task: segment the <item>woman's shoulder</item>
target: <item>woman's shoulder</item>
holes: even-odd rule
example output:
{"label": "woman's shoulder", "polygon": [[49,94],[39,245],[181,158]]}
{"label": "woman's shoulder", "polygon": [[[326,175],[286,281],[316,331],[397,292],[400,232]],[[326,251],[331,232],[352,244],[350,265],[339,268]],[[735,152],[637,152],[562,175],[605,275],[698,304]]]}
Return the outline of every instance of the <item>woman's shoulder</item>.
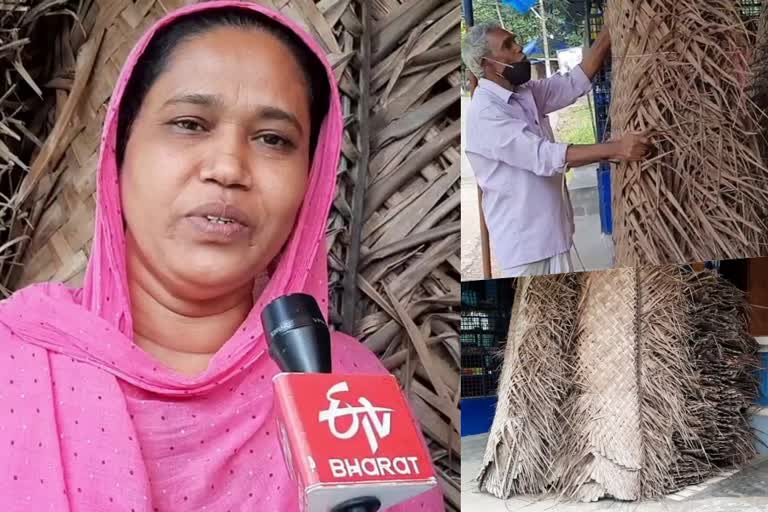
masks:
{"label": "woman's shoulder", "polygon": [[46,311],[42,306],[45,302],[52,303],[77,302],[81,290],[68,287],[61,283],[49,282],[42,282],[29,285],[14,291],[11,295],[0,301],[0,361],[14,361],[13,352],[20,350],[31,350],[36,352],[41,349],[35,349],[30,345],[17,339],[17,333],[25,331],[35,315],[29,315],[30,311],[40,307],[39,311]]}
{"label": "woman's shoulder", "polygon": [[15,319],[29,316],[24,314],[32,310],[43,308],[45,304],[79,303],[82,295],[82,288],[74,288],[58,282],[41,282],[28,285],[15,291],[8,297],[0,301],[0,323],[7,324],[13,324]]}

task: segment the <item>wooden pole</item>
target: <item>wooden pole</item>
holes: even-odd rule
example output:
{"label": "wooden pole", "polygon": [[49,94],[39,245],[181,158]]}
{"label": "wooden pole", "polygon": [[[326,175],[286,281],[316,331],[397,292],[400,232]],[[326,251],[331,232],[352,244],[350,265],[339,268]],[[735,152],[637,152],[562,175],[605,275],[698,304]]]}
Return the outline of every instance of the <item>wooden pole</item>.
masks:
{"label": "wooden pole", "polygon": [[540,10],[540,18],[542,34],[544,55],[545,61],[546,75],[548,79],[552,74],[551,65],[549,58],[549,47],[546,23],[546,13],[545,9],[544,0],[539,0]]}
{"label": "wooden pole", "polygon": [[481,250],[483,270],[483,279],[491,279],[492,277],[490,242],[489,233],[482,209],[483,195],[481,188],[477,185],[478,205],[480,224],[481,246]]}
{"label": "wooden pole", "polygon": [[362,0],[358,3],[361,7],[361,20],[362,28],[360,38],[361,69],[360,74],[360,93],[358,106],[359,128],[358,142],[360,154],[357,164],[353,196],[352,213],[350,221],[350,241],[344,278],[344,296],[342,302],[342,330],[348,334],[355,336],[358,307],[358,269],[359,265],[364,214],[365,195],[367,186],[368,167],[370,158],[370,139],[369,104],[371,80],[371,35],[369,0]]}
{"label": "wooden pole", "polygon": [[[478,217],[480,221],[481,253],[483,272],[483,279],[492,279],[491,257],[489,233],[482,208],[483,200],[483,195],[480,187],[476,186],[478,202]],[[473,17],[472,2],[464,0],[465,14],[465,21],[468,27],[472,26],[474,21]],[[468,71],[470,84],[470,96],[473,96],[478,83],[477,77],[472,73]]]}

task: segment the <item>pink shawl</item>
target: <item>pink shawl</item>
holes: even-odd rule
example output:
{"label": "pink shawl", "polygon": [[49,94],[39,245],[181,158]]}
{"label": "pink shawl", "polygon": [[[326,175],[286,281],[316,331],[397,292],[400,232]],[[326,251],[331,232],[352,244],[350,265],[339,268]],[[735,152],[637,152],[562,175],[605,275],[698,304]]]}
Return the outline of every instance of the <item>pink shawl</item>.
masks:
{"label": "pink shawl", "polygon": [[[267,354],[259,314],[265,304],[280,295],[300,291],[314,295],[327,316],[327,284],[325,227],[334,192],[343,126],[335,78],[319,45],[295,23],[252,2],[216,1],[188,6],[164,17],[143,36],[127,59],[111,100],[103,131],[99,163],[97,215],[93,247],[82,289],[72,289],[50,282],[24,288],[0,305],[0,511],[122,511],[141,512],[164,511],[297,511],[297,490],[286,471],[275,430],[271,377],[279,371]],[[224,6],[235,6],[260,12],[294,31],[326,65],[332,92],[329,113],[324,121],[313,162],[309,187],[296,225],[273,275],[246,320],[212,359],[208,369],[197,377],[186,377],[164,367],[133,343],[131,309],[127,292],[125,246],[115,154],[118,103],[137,60],[157,29],[187,14]],[[352,338],[333,333],[334,371],[354,373],[381,373],[385,371],[373,354]],[[392,510],[444,511],[439,489]]]}

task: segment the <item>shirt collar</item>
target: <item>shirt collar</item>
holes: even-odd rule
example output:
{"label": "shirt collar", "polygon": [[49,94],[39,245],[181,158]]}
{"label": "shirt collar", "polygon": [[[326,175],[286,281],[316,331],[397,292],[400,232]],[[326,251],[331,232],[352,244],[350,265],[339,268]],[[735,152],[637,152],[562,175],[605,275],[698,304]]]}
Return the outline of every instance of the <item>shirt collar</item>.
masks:
{"label": "shirt collar", "polygon": [[501,86],[490,80],[483,78],[481,78],[478,83],[478,87],[488,91],[501,99],[506,103],[508,103],[515,93]]}

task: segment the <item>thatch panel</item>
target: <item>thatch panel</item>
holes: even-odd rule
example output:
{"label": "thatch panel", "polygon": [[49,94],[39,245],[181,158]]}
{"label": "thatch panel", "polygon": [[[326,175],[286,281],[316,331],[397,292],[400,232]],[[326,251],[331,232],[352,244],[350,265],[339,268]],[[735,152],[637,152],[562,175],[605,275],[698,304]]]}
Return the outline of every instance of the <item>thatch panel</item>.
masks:
{"label": "thatch panel", "polygon": [[756,22],[756,31],[755,44],[756,50],[754,53],[752,64],[754,77],[753,80],[753,101],[762,114],[759,133],[759,140],[763,161],[768,163],[768,1],[764,1],[762,7],[761,13]]}
{"label": "thatch panel", "polygon": [[[456,2],[434,0],[386,1],[370,2],[373,25],[371,82],[370,159],[364,208],[360,215],[362,226],[358,285],[363,295],[359,307],[358,333],[412,392],[412,402],[428,435],[447,451],[449,466],[455,466],[458,458],[458,426],[451,421],[457,414],[456,403],[458,387],[454,376],[459,362],[451,355],[458,352],[458,320],[437,318],[458,304],[460,286],[458,276],[458,180],[460,173],[458,92],[458,39],[459,11]],[[442,58],[418,61],[422,55],[442,51]],[[439,398],[441,388],[448,393],[448,400],[432,400],[426,390]],[[429,352],[416,350],[422,342],[429,346]],[[396,312],[401,304],[409,321]],[[346,203],[353,205],[351,192]]]}
{"label": "thatch panel", "polygon": [[570,349],[575,328],[575,319],[572,313],[579,305],[580,280],[575,273],[533,278],[518,279],[507,342],[504,351],[504,363],[498,389],[498,402],[479,478],[479,488],[501,498],[520,493],[536,493],[546,491],[553,479],[553,469],[558,446],[565,424],[559,413],[570,388],[570,379],[574,369],[566,355]]}
{"label": "thatch panel", "polygon": [[606,4],[606,25],[610,28],[613,55],[611,121],[613,135],[647,132],[655,148],[655,156],[642,162],[617,163],[614,174],[614,188],[616,260],[620,267],[762,256],[768,252],[768,168],[760,159],[756,134],[761,118],[751,102],[749,64],[754,36],[743,20],[739,3],[731,0],[644,0],[640,1],[608,0]]}
{"label": "thatch panel", "polygon": [[594,501],[604,497],[632,500],[655,498],[701,482],[723,470],[744,465],[755,455],[754,434],[750,425],[750,408],[757,395],[758,344],[748,333],[748,306],[743,292],[710,271],[693,272],[677,267],[645,267],[579,274],[519,279],[499,388],[499,400],[480,476],[480,489],[505,499],[515,494],[550,492],[578,501]]}

